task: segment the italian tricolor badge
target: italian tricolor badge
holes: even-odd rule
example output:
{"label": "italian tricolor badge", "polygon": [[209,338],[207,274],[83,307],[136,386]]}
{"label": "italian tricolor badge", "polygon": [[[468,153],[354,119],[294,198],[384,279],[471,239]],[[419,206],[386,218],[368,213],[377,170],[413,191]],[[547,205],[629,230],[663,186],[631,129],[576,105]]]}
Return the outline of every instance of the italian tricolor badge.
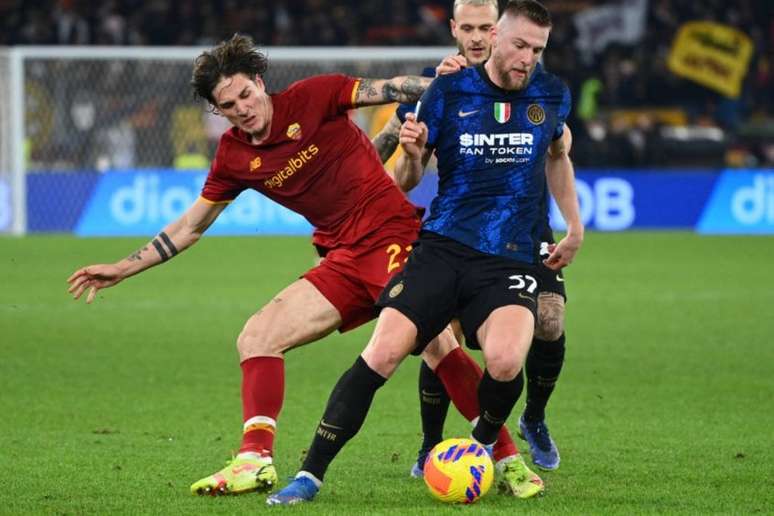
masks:
{"label": "italian tricolor badge", "polygon": [[511,107],[510,103],[495,102],[494,105],[494,116],[497,121],[502,124],[506,122],[510,119],[511,111]]}

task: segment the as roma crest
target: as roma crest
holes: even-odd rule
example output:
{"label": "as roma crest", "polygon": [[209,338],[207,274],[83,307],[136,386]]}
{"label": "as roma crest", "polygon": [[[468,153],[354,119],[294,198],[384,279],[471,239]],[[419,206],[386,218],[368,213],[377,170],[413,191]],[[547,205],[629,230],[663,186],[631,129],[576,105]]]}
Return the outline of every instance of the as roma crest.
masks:
{"label": "as roma crest", "polygon": [[299,123],[292,123],[287,127],[286,135],[291,139],[296,140],[300,140],[302,136],[301,128]]}

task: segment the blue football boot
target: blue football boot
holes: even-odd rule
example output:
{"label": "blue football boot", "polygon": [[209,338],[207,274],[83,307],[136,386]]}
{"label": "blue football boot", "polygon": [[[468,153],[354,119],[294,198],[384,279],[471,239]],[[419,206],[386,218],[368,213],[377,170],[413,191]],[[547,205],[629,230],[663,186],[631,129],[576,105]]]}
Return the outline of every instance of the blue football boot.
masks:
{"label": "blue football boot", "polygon": [[315,481],[306,476],[297,476],[285,487],[279,491],[269,496],[265,502],[269,505],[294,505],[300,503],[311,501],[319,491],[319,488]]}
{"label": "blue football boot", "polygon": [[413,465],[410,472],[411,477],[420,479],[424,477],[424,465],[429,454],[433,447],[423,447],[418,451],[417,457],[417,461]]}
{"label": "blue football boot", "polygon": [[542,469],[547,470],[554,470],[558,468],[560,464],[560,458],[558,450],[555,443],[551,437],[548,428],[543,420],[535,422],[526,421],[522,415],[519,420],[519,424],[520,436],[528,442],[533,463]]}

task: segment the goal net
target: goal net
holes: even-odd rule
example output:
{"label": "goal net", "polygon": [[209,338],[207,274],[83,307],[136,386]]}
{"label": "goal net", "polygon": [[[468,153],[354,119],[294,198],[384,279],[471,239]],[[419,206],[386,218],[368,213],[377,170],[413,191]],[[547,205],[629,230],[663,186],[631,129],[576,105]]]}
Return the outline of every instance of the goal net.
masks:
{"label": "goal net", "polygon": [[[193,61],[203,48],[19,47],[0,52],[0,232],[72,232],[83,235],[137,235],[155,232],[196,198],[220,135],[228,128],[228,121],[209,112],[204,104],[194,99],[189,84]],[[453,51],[448,48],[270,48],[266,49],[270,65],[264,78],[269,91],[277,91],[302,78],[323,73],[338,72],[356,76],[380,78],[419,73]],[[225,213],[232,212],[215,232],[224,234],[301,233],[308,231],[307,223],[256,195],[243,202],[244,193]],[[352,117],[371,135],[394,113],[394,106],[357,110]]]}

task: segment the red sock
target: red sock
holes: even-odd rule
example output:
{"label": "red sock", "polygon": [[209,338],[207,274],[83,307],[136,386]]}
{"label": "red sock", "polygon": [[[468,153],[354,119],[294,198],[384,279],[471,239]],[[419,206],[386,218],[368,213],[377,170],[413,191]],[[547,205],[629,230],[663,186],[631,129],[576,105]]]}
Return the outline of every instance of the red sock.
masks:
{"label": "red sock", "polygon": [[239,452],[252,452],[270,456],[273,454],[273,444],[276,427],[276,421],[283,404],[284,392],[284,359],[277,357],[254,357],[241,363],[242,372],[243,436],[242,442]]}
{"label": "red sock", "polygon": [[[479,381],[484,374],[477,362],[466,353],[459,346],[441,360],[435,370],[436,375],[441,379],[448,394],[455,406],[464,417],[470,421],[478,417],[480,413],[477,394]],[[518,450],[505,424],[499,432],[493,451],[494,460],[498,461],[506,457],[517,454]]]}

